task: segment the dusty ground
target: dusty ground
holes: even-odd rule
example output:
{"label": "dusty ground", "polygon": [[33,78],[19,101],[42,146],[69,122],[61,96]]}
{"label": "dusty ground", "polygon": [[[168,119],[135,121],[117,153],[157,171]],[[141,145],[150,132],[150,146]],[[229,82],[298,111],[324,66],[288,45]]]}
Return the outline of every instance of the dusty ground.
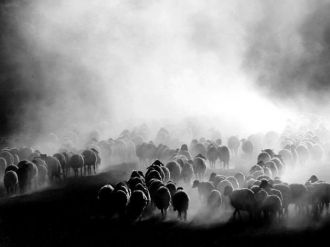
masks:
{"label": "dusty ground", "polygon": [[141,222],[130,224],[115,219],[111,220],[104,218],[100,213],[96,198],[98,189],[106,183],[115,183],[122,179],[127,177],[127,173],[114,168],[111,171],[94,176],[75,179],[71,178],[60,184],[29,194],[0,200],[0,246],[142,246],[235,246],[239,245],[286,246],[305,246],[329,240],[330,222],[327,218],[317,222],[296,221],[293,227],[285,222],[281,222],[271,225],[251,224],[244,221],[234,222],[230,221],[225,223],[214,221],[210,223],[206,217],[201,221],[202,216],[197,210],[187,223],[178,222],[174,220],[175,215],[171,214],[169,219],[165,221],[161,220],[158,215],[148,217]]}

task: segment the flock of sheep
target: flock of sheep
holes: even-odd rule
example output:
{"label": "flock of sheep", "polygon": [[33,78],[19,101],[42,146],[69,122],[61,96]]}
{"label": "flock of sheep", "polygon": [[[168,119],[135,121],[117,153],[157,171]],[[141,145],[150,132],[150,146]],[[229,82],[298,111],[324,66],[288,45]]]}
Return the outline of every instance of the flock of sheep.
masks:
{"label": "flock of sheep", "polygon": [[186,220],[192,203],[192,188],[198,192],[200,202],[210,214],[232,211],[235,218],[243,213],[254,219],[272,220],[288,217],[289,205],[293,205],[297,214],[308,216],[318,216],[328,212],[330,200],[330,184],[320,180],[313,174],[306,178],[306,183],[288,183],[282,179],[284,173],[294,167],[306,166],[310,163],[323,163],[329,157],[330,149],[327,140],[330,136],[329,132],[325,129],[290,131],[280,134],[273,132],[252,135],[243,140],[233,135],[227,139],[225,144],[221,138],[192,140],[189,145],[180,143],[180,148],[172,148],[178,143],[165,128],[160,129],[155,139],[147,142],[146,129],[141,129],[132,131],[124,130],[117,139],[100,140],[94,133],[84,144],[84,148],[77,149],[80,137],[73,135],[69,142],[67,138],[59,146],[58,152],[50,156],[30,147],[13,148],[5,147],[0,151],[0,175],[8,195],[23,193],[55,182],[59,182],[69,176],[94,175],[99,167],[112,163],[134,162],[140,164],[130,168],[130,175],[127,180],[116,184],[107,184],[99,189],[97,199],[104,215],[123,218],[135,221],[143,218],[146,212],[155,212],[158,208],[165,219],[169,210],[177,212],[179,219]]}
{"label": "flock of sheep", "polygon": [[[177,211],[179,218],[186,219],[191,201],[189,193],[191,187],[197,189],[201,202],[211,214],[233,209],[233,218],[241,217],[241,212],[245,212],[252,219],[269,220],[280,219],[288,216],[289,204],[294,207],[296,214],[304,216],[321,216],[325,211],[327,214],[330,201],[330,184],[320,180],[313,174],[306,178],[305,183],[287,183],[280,178],[288,170],[299,166],[304,167],[308,162],[315,163],[322,163],[329,156],[329,146],[326,142],[328,133],[319,137],[310,131],[303,132],[280,136],[274,132],[270,132],[263,136],[252,136],[241,140],[234,136],[229,138],[224,146],[221,139],[207,140],[203,138],[191,141],[190,146],[184,144],[178,149],[174,150],[161,143],[157,146],[153,142],[137,144],[137,154],[143,164],[150,162],[144,171],[133,171],[129,179],[113,186],[109,184],[100,189],[98,198],[105,214],[116,215],[136,220],[143,217],[145,211],[151,211],[159,209],[165,218],[167,210]],[[255,164],[240,171],[236,169],[232,174],[228,176],[229,161],[238,157],[242,158],[238,162],[250,162]],[[270,148],[264,149],[256,153],[256,146],[269,145],[273,147],[275,143],[279,143],[277,152]],[[135,204],[144,206],[137,207],[133,218],[130,211]],[[119,192],[125,199],[118,204],[116,199]],[[135,194],[139,194],[141,202],[137,200]],[[205,177],[208,170],[210,175]]]}

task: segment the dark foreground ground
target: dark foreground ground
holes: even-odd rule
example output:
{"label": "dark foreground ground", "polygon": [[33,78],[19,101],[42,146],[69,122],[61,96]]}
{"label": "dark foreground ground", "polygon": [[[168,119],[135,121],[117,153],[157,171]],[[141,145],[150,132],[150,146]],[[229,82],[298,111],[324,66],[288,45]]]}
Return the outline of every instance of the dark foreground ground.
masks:
{"label": "dark foreground ground", "polygon": [[130,224],[116,220],[110,220],[103,217],[99,212],[96,197],[98,188],[108,182],[115,183],[126,176],[125,172],[114,169],[114,170],[92,177],[69,179],[60,185],[27,195],[14,197],[0,200],[0,246],[108,246],[245,246],[311,246],[322,242],[328,244],[330,237],[330,220],[323,220],[322,226],[299,229],[289,229],[280,224],[271,226],[252,225],[245,222],[230,222],[225,224],[199,225],[193,222],[183,223],[172,221],[162,221],[156,216],[138,223]]}

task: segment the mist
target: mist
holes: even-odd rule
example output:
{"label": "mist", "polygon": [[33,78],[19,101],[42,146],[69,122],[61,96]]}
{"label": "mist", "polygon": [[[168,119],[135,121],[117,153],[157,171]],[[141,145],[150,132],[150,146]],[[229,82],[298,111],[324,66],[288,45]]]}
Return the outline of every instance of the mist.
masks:
{"label": "mist", "polygon": [[214,127],[226,133],[234,130],[239,134],[273,129],[279,130],[284,127],[288,118],[295,116],[284,107],[279,107],[277,102],[271,101],[264,95],[251,74],[246,71],[245,64],[253,62],[258,57],[247,55],[254,45],[253,41],[247,39],[250,31],[248,27],[257,25],[262,17],[260,9],[265,4],[255,0],[247,6],[243,1],[220,2],[216,1],[184,1],[179,4],[174,1],[92,1],[43,1],[14,1],[10,4],[3,4],[2,12],[8,14],[2,18],[9,28],[2,38],[4,63],[15,68],[12,72],[5,69],[6,78],[2,79],[1,86],[2,101],[5,109],[2,115],[2,132],[10,135],[27,134],[33,139],[43,133],[60,132],[66,129],[79,129],[82,133],[99,128],[100,123],[106,126],[107,134],[118,134],[120,130],[144,123],[160,127],[167,123],[179,125],[188,118],[201,119],[201,123],[208,123],[206,129]]}

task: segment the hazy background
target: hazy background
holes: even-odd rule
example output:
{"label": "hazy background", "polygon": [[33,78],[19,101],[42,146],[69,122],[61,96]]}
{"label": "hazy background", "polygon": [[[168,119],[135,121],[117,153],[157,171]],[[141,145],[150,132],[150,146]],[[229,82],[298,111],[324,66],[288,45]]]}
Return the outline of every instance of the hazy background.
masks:
{"label": "hazy background", "polygon": [[306,114],[315,118],[319,113],[326,118],[329,107],[328,98],[330,89],[328,81],[330,66],[330,1],[252,0],[248,1],[186,0],[181,1],[169,0],[150,1],[140,0],[89,1],[85,0],[14,0],[1,2],[0,81],[0,136],[10,136],[23,134],[33,138],[44,133],[61,131],[68,128],[75,128],[83,132],[98,128],[108,135],[118,133],[122,129],[146,122],[153,126],[161,127],[165,124],[180,124],[198,119],[199,124],[225,132],[233,132],[239,134],[270,130],[280,130],[291,120]]}

